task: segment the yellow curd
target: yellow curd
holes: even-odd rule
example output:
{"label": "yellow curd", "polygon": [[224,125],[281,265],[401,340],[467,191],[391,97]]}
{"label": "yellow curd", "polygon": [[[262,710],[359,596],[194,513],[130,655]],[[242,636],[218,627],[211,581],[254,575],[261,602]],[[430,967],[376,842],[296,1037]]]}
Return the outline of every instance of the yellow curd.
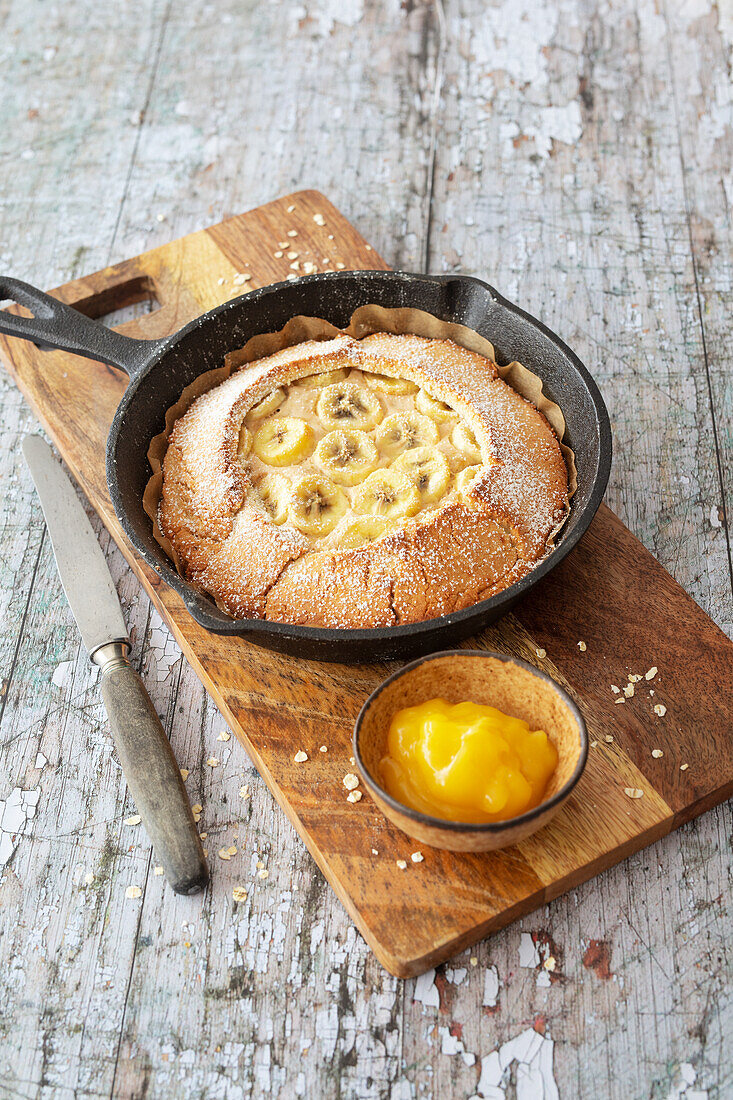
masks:
{"label": "yellow curd", "polygon": [[532,731],[526,722],[509,716],[492,707],[466,702],[453,705],[438,698],[395,712],[388,735],[387,752],[380,764],[382,781],[389,794],[408,807],[442,819],[476,823],[502,821],[519,815],[536,806],[542,801],[547,784],[557,765],[558,755],[554,745],[542,730]]}

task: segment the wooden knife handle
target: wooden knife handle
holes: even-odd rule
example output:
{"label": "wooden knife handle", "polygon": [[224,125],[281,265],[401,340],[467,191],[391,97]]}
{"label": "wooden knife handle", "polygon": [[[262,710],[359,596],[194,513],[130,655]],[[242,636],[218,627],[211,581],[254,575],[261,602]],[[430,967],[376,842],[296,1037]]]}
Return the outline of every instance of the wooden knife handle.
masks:
{"label": "wooden knife handle", "polygon": [[203,889],[208,881],[208,869],[201,842],[181,774],[168,740],[142,680],[126,658],[126,643],[111,643],[92,654],[92,659],[102,670],[101,690],[118,756],[130,791],[156,854],[174,891],[187,896]]}

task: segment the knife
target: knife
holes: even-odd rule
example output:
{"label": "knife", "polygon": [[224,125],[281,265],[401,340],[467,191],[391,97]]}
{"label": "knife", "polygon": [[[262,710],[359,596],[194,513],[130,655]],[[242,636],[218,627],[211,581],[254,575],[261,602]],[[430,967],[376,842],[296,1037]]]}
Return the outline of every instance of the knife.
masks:
{"label": "knife", "polygon": [[39,496],[62,585],[89,656],[101,671],[101,690],[117,754],[130,791],[157,856],[174,891],[188,896],[202,890],[208,881],[208,870],[200,838],[178,765],[160,721],[141,678],[129,662],[131,645],[118,596],[102,551],[72,483],[54,457],[51,447],[38,435],[28,435],[22,441],[22,449]]}

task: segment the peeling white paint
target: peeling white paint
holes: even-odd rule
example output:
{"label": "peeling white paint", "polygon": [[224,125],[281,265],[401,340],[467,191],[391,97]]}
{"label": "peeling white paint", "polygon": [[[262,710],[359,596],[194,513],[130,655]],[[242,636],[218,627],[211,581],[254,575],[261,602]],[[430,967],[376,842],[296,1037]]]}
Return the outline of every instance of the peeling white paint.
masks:
{"label": "peeling white paint", "polygon": [[519,966],[525,968],[534,968],[541,965],[541,960],[538,946],[533,939],[530,933],[522,932],[520,936],[519,957]]}
{"label": "peeling white paint", "polygon": [[48,762],[47,757],[43,753],[39,751],[36,756],[34,767],[35,769],[40,770],[44,768]]}
{"label": "peeling white paint", "polygon": [[427,1007],[431,1007],[438,1008],[440,1003],[439,994],[435,981],[435,969],[431,969],[418,977],[415,981],[413,1000],[422,1004]]}
{"label": "peeling white paint", "polygon": [[553,1071],[554,1041],[548,1037],[541,1035],[532,1028],[528,1028],[482,1059],[480,1079],[477,1088],[477,1096],[489,1100],[506,1100],[506,1088],[509,1082],[509,1070],[513,1062],[517,1062],[516,1079],[516,1100],[559,1100],[559,1093]]}
{"label": "peeling white paint", "polygon": [[688,1062],[682,1062],[678,1068],[671,1088],[664,1100],[708,1100],[708,1089],[691,1088],[697,1081],[697,1073],[693,1065]]}
{"label": "peeling white paint", "polygon": [[439,1027],[438,1032],[441,1039],[441,1053],[451,1056],[460,1054],[464,1062],[468,1066],[475,1065],[476,1057],[473,1053],[467,1051],[462,1039],[452,1034],[448,1027]]}
{"label": "peeling white paint", "polygon": [[446,968],[446,980],[453,984],[459,985],[464,981],[468,973],[467,968],[456,968],[458,969]]}
{"label": "peeling white paint", "polygon": [[172,667],[177,663],[181,656],[181,651],[173,636],[157,611],[153,607],[151,611],[150,628],[148,646],[155,660],[157,672],[157,681],[162,682],[166,680]]}
{"label": "peeling white paint", "polygon": [[20,836],[28,835],[26,827],[29,820],[35,817],[36,809],[40,795],[40,788],[25,790],[15,787],[5,801],[0,800],[0,867],[4,867],[10,859],[17,847]]}
{"label": "peeling white paint", "polygon": [[52,678],[52,683],[59,688],[63,689],[71,685],[73,675],[74,661],[66,661],[60,663],[54,671]]}
{"label": "peeling white paint", "polygon": [[497,967],[492,965],[487,968],[485,975],[483,999],[483,1006],[488,1007],[495,1007],[498,1000],[500,985],[501,984]]}

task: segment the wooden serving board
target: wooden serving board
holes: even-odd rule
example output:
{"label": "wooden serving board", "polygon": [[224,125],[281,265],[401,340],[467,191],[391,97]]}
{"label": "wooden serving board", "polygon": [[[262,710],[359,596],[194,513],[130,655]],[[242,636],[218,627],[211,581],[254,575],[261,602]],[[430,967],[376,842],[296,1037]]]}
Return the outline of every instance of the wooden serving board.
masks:
{"label": "wooden serving board", "polygon": [[[342,778],[352,768],[350,739],[354,720],[363,700],[391,669],[387,664],[354,667],[295,660],[234,639],[208,634],[189,617],[182,603],[132,551],[110,506],[104,475],[105,436],[127,380],[118,371],[66,353],[40,351],[31,344],[0,336],[2,358],[176,637],[182,649],[379,960],[398,977],[415,975],[612,865],[731,795],[733,791],[733,644],[604,505],[580,546],[506,618],[466,645],[514,653],[543,667],[571,692],[586,717],[592,743],[587,770],[568,805],[547,828],[512,849],[485,855],[457,855],[423,848],[424,862],[409,861],[416,844],[389,825],[366,794],[359,804],[347,803]],[[327,200],[317,192],[300,192],[56,289],[55,296],[95,317],[154,293],[161,308],[119,329],[141,339],[166,336],[195,316],[242,292],[285,278],[291,261],[274,253],[292,250],[318,267],[386,268],[386,264]],[[610,687],[655,665],[660,670],[654,681],[637,683],[634,697],[619,704]],[[293,763],[297,750],[307,751],[307,763]],[[655,702],[668,708],[663,718],[653,713]],[[624,788],[639,788],[644,795],[631,799]],[[237,273],[251,273],[251,281],[232,281]]]}

